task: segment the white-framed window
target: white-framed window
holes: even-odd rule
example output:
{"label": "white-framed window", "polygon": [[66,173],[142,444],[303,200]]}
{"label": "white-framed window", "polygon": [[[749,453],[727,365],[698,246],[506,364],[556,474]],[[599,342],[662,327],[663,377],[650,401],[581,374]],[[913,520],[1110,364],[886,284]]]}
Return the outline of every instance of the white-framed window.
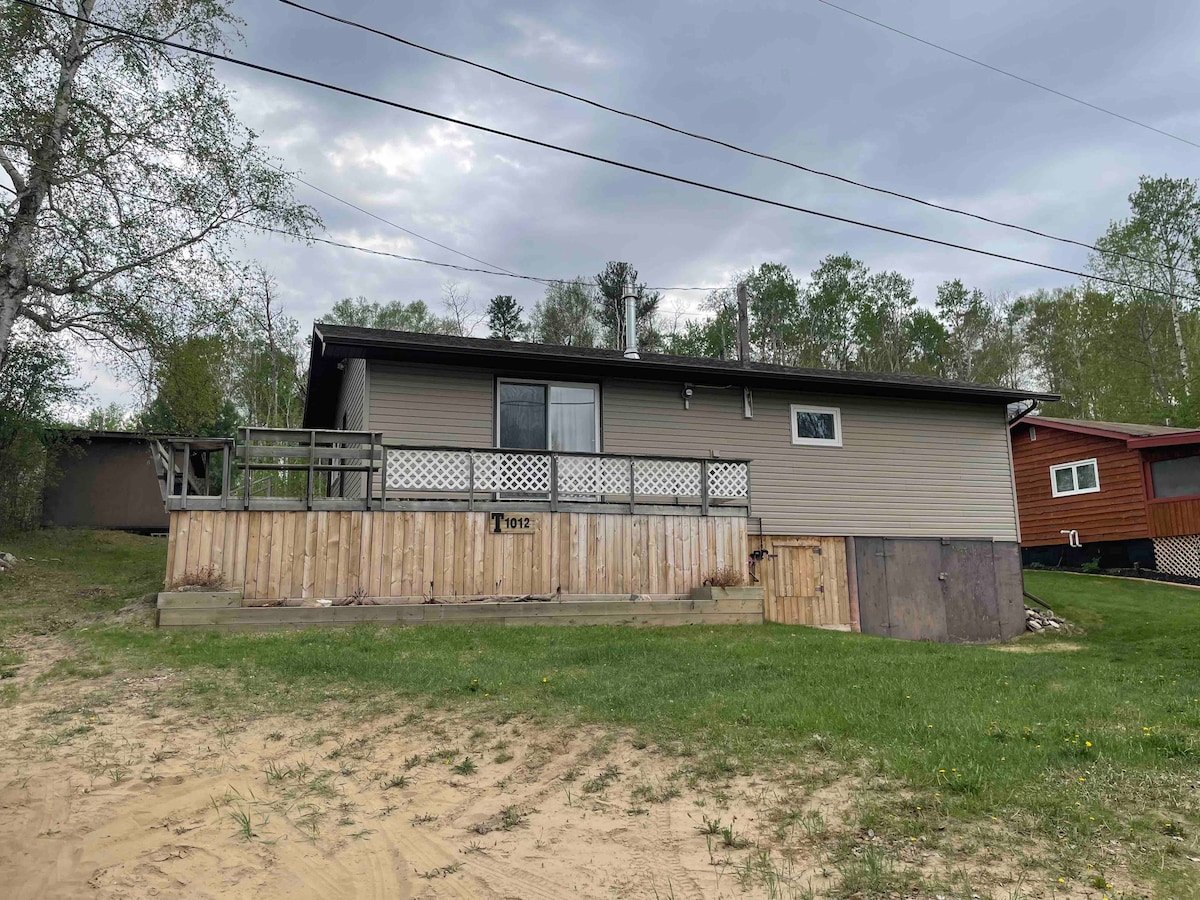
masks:
{"label": "white-framed window", "polygon": [[1100,491],[1097,460],[1094,458],[1051,466],[1050,477],[1053,496],[1057,497],[1091,493]]}
{"label": "white-framed window", "polygon": [[832,447],[842,447],[842,429],[839,408],[813,406],[793,403],[790,407],[792,444],[797,445]]}

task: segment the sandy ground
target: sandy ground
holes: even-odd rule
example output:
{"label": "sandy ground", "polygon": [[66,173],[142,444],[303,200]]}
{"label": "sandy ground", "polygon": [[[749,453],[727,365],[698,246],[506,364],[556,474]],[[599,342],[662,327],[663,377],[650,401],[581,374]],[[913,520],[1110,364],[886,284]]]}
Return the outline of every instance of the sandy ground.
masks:
{"label": "sandy ground", "polygon": [[[874,836],[846,831],[859,780],[819,777],[696,783],[680,773],[680,762],[596,729],[552,734],[517,720],[464,722],[442,713],[403,707],[349,725],[332,710],[318,720],[281,716],[224,726],[160,702],[179,675],[37,680],[65,647],[53,637],[31,640],[19,700],[5,711],[0,756],[0,895],[9,898],[381,898],[436,897],[522,898],[684,898],[821,896],[838,880],[825,849],[836,840],[869,846]],[[994,851],[953,860],[915,844],[902,850],[901,861],[926,871],[969,870],[975,890],[986,897],[1071,895],[1043,890]],[[731,839],[702,832],[707,819],[732,828]]]}

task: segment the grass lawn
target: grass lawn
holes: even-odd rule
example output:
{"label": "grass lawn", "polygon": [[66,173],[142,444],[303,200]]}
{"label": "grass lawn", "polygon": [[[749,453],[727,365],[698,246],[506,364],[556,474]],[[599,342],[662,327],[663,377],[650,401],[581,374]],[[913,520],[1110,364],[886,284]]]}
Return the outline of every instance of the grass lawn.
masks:
{"label": "grass lawn", "polygon": [[1200,896],[1200,593],[1163,584],[1042,572],[1026,572],[1027,588],[1085,631],[1068,637],[1026,636],[1013,650],[903,642],[794,627],[693,627],[670,629],[448,627],[334,630],[266,634],[160,633],[141,627],[88,624],[88,617],[157,586],[166,545],[148,539],[54,531],[6,547],[37,560],[0,582],[0,636],[60,618],[78,627],[91,656],[109,664],[179,667],[189,671],[188,703],[229,716],[257,707],[312,709],[333,697],[365,703],[399,697],[485,716],[522,714],[563,729],[578,721],[628,728],[651,746],[687,761],[701,779],[741,772],[797,772],[814,766],[877,777],[884,786],[860,805],[860,825],[902,841],[937,832],[951,822],[995,823],[1049,846],[1051,870],[1095,880],[1096,897],[1106,896],[1105,861],[1121,857],[1142,883],[1156,883],[1164,896]]}

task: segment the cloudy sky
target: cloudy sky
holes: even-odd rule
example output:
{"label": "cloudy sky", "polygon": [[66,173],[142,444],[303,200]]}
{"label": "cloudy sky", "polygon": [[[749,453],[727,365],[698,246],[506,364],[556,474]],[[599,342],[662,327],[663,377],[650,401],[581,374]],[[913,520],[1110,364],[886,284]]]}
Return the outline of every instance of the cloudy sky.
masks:
{"label": "cloudy sky", "polygon": [[[1092,241],[1125,210],[1139,174],[1195,175],[1198,150],[983,69],[810,0],[715,2],[368,3],[355,0],[305,0],[308,4],[455,54],[657,119],[841,175],[1065,236]],[[662,181],[228,66],[217,67],[237,95],[240,114],[286,165],[314,184],[415,232],[511,271],[546,277],[593,275],[611,258],[631,261],[651,286],[721,285],[736,271],[771,260],[808,273],[825,254],[849,252],[875,269],[895,269],[914,279],[922,303],[931,303],[937,283],[954,276],[992,293],[1068,283],[1067,276],[933,246]],[[1084,268],[1087,252],[921,207],[680,137],[312,16],[273,0],[245,0],[236,7],[247,23],[234,55],[471,121],[761,196],[1065,267]],[[1200,96],[1194,91],[1200,6],[1187,0],[971,0],[838,0],[846,7],[1162,129],[1200,141]],[[254,238],[246,250],[276,273],[289,311],[306,328],[342,296],[438,303],[446,271],[335,248]],[[475,265],[297,184],[297,198],[319,209],[331,239],[442,261]],[[529,310],[540,294],[538,285],[495,276],[455,275],[481,310],[496,293],[512,293]],[[701,294],[673,293],[663,306],[692,311]],[[93,391],[102,400],[119,399],[120,386],[101,376]]]}

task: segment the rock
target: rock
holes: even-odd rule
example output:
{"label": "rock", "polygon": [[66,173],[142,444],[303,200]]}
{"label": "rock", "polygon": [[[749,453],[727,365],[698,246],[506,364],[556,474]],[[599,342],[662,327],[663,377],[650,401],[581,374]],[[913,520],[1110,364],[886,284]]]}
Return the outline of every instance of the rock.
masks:
{"label": "rock", "polygon": [[1035,633],[1050,629],[1060,633],[1072,633],[1072,627],[1060,617],[1048,610],[1038,610],[1026,606],[1025,610],[1026,620],[1026,630]]}
{"label": "rock", "polygon": [[17,558],[13,554],[1,551],[0,552],[0,561],[5,563],[11,565],[17,562]]}

